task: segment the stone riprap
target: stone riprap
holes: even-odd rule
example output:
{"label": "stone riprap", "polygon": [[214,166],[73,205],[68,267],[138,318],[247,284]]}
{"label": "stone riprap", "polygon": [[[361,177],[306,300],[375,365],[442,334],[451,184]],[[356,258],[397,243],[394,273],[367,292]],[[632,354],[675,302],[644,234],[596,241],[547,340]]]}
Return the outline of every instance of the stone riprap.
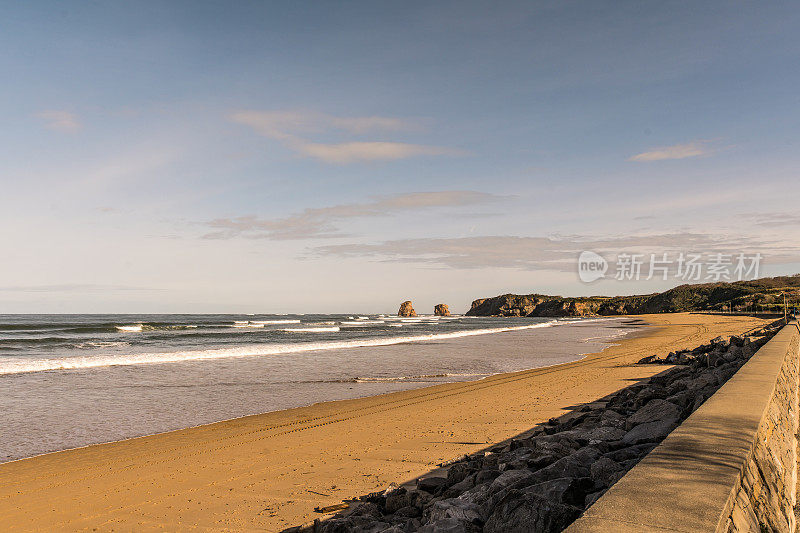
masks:
{"label": "stone riprap", "polygon": [[[727,339],[722,337],[713,339],[707,344],[699,346],[691,350],[685,350],[670,352],[667,356],[660,358],[656,355],[647,356],[638,361],[639,364],[656,364],[681,365],[699,362],[704,363],[708,366],[717,366],[724,360],[730,361],[738,357],[735,351],[729,351],[730,342],[748,352],[744,357],[749,358],[752,354],[752,346],[744,344],[741,338],[736,337]],[[763,336],[777,332],[784,324],[784,319],[779,319],[765,326],[749,332],[750,336]]]}
{"label": "stone riprap", "polygon": [[[567,527],[725,383],[774,334],[775,328],[756,332],[749,336],[716,339],[708,351],[705,347],[679,366],[538,426],[526,434],[484,452],[462,458],[411,485],[395,487],[363,497],[344,511],[329,519],[286,530],[305,533],[364,532],[487,533],[560,531]],[[699,355],[709,353],[720,354],[719,358]]]}
{"label": "stone riprap", "polygon": [[611,533],[673,531],[743,532],[747,531],[796,532],[795,508],[796,504],[798,405],[798,364],[800,360],[800,331],[795,323],[790,323],[779,332],[709,400],[567,529],[568,533]]}

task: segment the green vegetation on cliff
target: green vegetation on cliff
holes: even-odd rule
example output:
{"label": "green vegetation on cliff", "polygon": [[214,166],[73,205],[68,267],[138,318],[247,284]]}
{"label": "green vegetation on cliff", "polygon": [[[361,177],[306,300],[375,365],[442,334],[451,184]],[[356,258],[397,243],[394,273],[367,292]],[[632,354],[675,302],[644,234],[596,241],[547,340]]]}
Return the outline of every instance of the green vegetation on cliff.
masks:
{"label": "green vegetation on cliff", "polygon": [[645,295],[619,296],[564,297],[539,294],[520,295],[508,294],[473,301],[471,308],[466,314],[473,316],[574,316],[639,314],[710,310],[723,311],[775,311],[782,309],[783,299],[781,293],[785,293],[789,303],[795,305],[800,301],[800,274],[791,276],[784,276],[729,283],[723,282],[681,285],[663,292]]}

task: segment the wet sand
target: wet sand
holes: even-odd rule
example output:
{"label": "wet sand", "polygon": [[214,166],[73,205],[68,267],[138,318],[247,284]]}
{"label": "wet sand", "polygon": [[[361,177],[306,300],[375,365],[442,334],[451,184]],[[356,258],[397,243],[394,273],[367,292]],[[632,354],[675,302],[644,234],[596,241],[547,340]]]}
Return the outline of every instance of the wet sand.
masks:
{"label": "wet sand", "polygon": [[740,333],[767,321],[745,317],[684,314],[633,316],[654,325],[580,361],[514,373],[500,374],[478,381],[446,384],[366,398],[323,403],[129,440],[54,453],[0,465],[0,531],[150,531],[276,531],[323,516],[313,512],[314,507],[331,505],[426,473],[440,463],[517,435],[538,423],[565,412],[569,407],[594,400],[665,369],[662,365],[630,365],[642,356],[693,347],[717,336]]}

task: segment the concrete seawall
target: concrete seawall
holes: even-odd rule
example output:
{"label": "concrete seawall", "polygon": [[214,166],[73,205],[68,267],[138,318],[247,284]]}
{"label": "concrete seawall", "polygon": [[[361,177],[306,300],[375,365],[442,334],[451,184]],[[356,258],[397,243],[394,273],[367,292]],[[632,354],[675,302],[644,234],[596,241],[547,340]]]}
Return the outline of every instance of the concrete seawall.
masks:
{"label": "concrete seawall", "polygon": [[720,389],[566,530],[570,533],[602,532],[709,531],[719,532],[764,531],[792,532],[796,530],[794,508],[796,504],[798,408],[798,373],[800,362],[800,332],[797,323],[790,323],[765,345]]}

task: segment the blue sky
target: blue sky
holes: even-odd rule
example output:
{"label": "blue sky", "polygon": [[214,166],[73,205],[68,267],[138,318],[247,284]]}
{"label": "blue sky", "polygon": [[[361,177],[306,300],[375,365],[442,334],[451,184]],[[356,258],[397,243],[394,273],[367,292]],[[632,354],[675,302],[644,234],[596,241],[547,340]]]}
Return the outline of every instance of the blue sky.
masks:
{"label": "blue sky", "polygon": [[609,280],[587,286],[577,279],[575,260],[580,249],[592,249],[611,256],[621,252],[739,251],[764,254],[764,274],[795,273],[800,259],[798,202],[800,7],[790,2],[435,2],[242,2],[4,3],[0,35],[0,105],[4,126],[0,131],[1,312],[386,312],[410,297],[423,311],[442,301],[461,311],[474,298],[512,291],[570,294],[647,292],[676,284],[675,280],[626,283]]}

